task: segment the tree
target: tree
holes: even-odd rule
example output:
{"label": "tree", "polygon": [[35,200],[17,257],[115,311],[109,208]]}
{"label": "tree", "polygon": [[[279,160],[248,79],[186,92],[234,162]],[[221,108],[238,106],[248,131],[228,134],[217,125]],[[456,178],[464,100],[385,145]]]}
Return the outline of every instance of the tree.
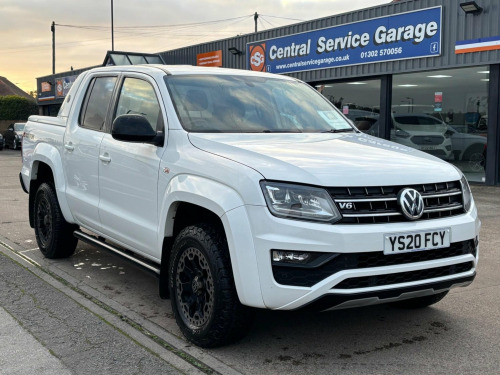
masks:
{"label": "tree", "polygon": [[38,114],[38,107],[35,101],[19,96],[11,95],[7,96],[0,97],[0,120],[27,120],[30,115]]}

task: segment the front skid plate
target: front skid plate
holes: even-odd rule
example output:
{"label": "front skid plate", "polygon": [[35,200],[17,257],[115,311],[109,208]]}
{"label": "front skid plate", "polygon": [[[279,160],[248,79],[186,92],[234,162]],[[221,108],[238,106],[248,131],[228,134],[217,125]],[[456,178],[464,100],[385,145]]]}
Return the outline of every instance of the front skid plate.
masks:
{"label": "front skid plate", "polygon": [[[409,287],[397,288],[386,290],[361,293],[347,294],[331,294],[325,295],[295,310],[303,310],[322,311],[332,309],[345,303],[347,307],[351,307],[367,305],[378,303],[390,302],[405,294],[417,293],[419,291],[434,290],[435,293],[449,289],[455,286],[470,284],[474,279],[476,275],[475,272],[473,275],[454,279],[418,285]],[[348,306],[348,302],[352,302],[352,306]],[[357,300],[361,303],[356,304]]]}

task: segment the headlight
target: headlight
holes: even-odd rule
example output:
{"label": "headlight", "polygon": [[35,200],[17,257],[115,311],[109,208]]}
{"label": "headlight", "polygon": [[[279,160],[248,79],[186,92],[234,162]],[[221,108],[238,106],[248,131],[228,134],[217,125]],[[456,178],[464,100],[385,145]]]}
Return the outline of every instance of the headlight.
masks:
{"label": "headlight", "polygon": [[292,184],[261,181],[260,184],[268,207],[272,214],[278,217],[317,221],[333,223],[341,219],[341,216],[329,194],[326,190],[319,188]]}
{"label": "headlight", "polygon": [[395,134],[396,137],[405,138],[409,138],[410,136],[411,135],[407,132],[401,129],[396,129]]}
{"label": "headlight", "polygon": [[463,198],[463,203],[465,212],[469,212],[470,209],[472,204],[472,194],[467,180],[463,174],[462,177],[460,181],[461,182]]}

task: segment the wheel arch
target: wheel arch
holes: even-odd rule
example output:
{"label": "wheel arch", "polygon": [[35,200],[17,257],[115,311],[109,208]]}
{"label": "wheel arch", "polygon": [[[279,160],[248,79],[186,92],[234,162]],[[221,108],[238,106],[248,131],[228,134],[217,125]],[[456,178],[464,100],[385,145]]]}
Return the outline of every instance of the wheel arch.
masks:
{"label": "wheel arch", "polygon": [[166,237],[173,237],[175,233],[176,225],[175,225],[177,213],[180,209],[197,210],[215,215],[219,220],[227,212],[240,206],[244,205],[243,200],[235,190],[225,184],[198,176],[180,175],[173,178],[165,189],[165,193],[161,199],[160,214],[159,240],[162,241]]}
{"label": "wheel arch", "polygon": [[44,182],[48,182],[53,184],[56,191],[59,204],[65,220],[69,223],[74,222],[65,194],[66,188],[66,184],[63,170],[63,166],[59,151],[53,146],[46,143],[39,143],[32,154],[31,161],[29,191],[29,216],[30,226],[33,227],[33,212],[34,200],[38,187]]}
{"label": "wheel arch", "polygon": [[[162,250],[161,258],[160,295],[164,298],[168,297],[168,265],[172,245],[176,236],[184,227],[198,223],[207,222],[221,229],[228,242],[229,253],[234,280],[239,298],[242,304],[258,307],[264,306],[260,290],[255,251],[238,251],[238,238],[245,242],[245,246],[253,247],[253,242],[249,220],[241,217],[244,210],[244,202],[240,195],[232,188],[224,184],[197,176],[188,176],[184,175],[172,179],[165,193],[160,210],[159,244]],[[227,213],[239,209],[241,221],[234,225],[228,218]],[[248,286],[252,286],[253,292],[249,294],[246,290]]]}
{"label": "wheel arch", "polygon": [[170,234],[166,237],[164,233],[162,247],[160,273],[160,284],[159,289],[161,298],[169,298],[168,277],[168,273],[170,258],[173,242],[182,229],[188,226],[198,224],[204,222],[210,223],[221,230],[225,233],[221,218],[207,208],[191,203],[183,201],[177,201],[172,203],[168,211],[169,218],[165,223],[170,227],[165,229],[165,233]]}
{"label": "wheel arch", "polygon": [[478,142],[470,145],[465,149],[462,155],[462,160],[465,161],[470,160],[470,158],[473,154],[478,153],[483,153],[485,145],[485,143]]}

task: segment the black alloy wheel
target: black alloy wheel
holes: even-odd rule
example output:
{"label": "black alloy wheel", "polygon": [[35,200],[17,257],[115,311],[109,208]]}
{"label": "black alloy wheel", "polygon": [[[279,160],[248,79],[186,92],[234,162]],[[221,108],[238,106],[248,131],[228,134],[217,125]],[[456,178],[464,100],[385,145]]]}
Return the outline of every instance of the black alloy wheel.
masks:
{"label": "black alloy wheel", "polygon": [[55,258],[62,258],[71,256],[74,252],[78,241],[72,234],[78,227],[65,221],[64,217],[60,208],[55,190],[52,184],[48,183],[42,183],[36,192],[34,207],[34,226],[36,238],[39,248],[45,257],[52,259]]}
{"label": "black alloy wheel", "polygon": [[51,208],[50,203],[46,194],[40,194],[36,207],[35,215],[36,215],[35,221],[39,239],[42,244],[44,248],[48,247],[52,238],[52,234],[53,222],[52,217],[53,213]]}
{"label": "black alloy wheel", "polygon": [[232,343],[240,339],[247,334],[253,322],[254,310],[241,304],[238,298],[233,277],[227,242],[223,231],[207,223],[203,223],[187,227],[181,231],[175,240],[172,249],[169,266],[169,285],[172,308],[178,325],[186,338],[193,343],[202,347],[216,347]]}
{"label": "black alloy wheel", "polygon": [[214,300],[214,286],[212,273],[207,260],[202,252],[198,248],[190,247],[180,255],[176,272],[176,295],[178,307],[181,311],[181,317],[186,325],[193,329],[198,329],[208,322],[213,312]]}

